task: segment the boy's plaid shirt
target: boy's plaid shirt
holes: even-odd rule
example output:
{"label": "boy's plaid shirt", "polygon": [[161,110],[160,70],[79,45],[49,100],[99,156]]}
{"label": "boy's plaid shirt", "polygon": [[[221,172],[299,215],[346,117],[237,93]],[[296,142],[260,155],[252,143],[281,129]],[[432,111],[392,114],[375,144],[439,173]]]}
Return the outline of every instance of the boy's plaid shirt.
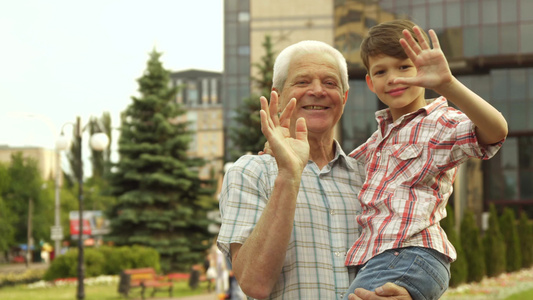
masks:
{"label": "boy's plaid shirt", "polygon": [[495,155],[503,143],[486,146],[479,146],[475,133],[475,126],[464,113],[448,106],[446,99],[440,97],[417,111],[403,116],[392,124],[392,118],[388,109],[382,110],[375,114],[380,128],[362,145],[349,155],[366,163],[366,180],[358,197],[361,203],[363,213],[356,218],[362,230],[361,234],[348,253],[345,265],[360,265],[386,250],[414,246],[432,248],[448,256],[452,261],[456,259],[456,252],[439,223],[446,215],[446,205],[453,188],[453,183],[458,165],[470,158],[488,159]]}

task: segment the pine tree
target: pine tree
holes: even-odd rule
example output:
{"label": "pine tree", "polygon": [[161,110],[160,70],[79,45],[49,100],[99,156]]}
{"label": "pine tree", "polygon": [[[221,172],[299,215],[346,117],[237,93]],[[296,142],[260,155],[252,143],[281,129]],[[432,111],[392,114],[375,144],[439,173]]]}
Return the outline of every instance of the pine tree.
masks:
{"label": "pine tree", "polygon": [[520,243],[518,233],[516,226],[516,219],[515,214],[513,209],[506,207],[500,219],[500,224],[502,232],[504,232],[504,242],[507,247],[506,250],[506,272],[512,272],[516,271],[520,269],[522,265],[522,261],[520,249]]}
{"label": "pine tree", "polygon": [[455,249],[457,254],[457,258],[451,265],[450,269],[451,277],[449,285],[452,287],[454,287],[466,282],[467,276],[467,263],[464,251],[461,242],[457,233],[455,229],[455,219],[453,211],[450,206],[447,206],[447,217],[440,222],[441,226],[446,233],[449,241],[451,242]]}
{"label": "pine tree", "polygon": [[518,230],[520,242],[520,247],[522,255],[522,268],[528,268],[533,265],[533,226],[528,218],[527,214],[523,210],[520,215]]}
{"label": "pine tree", "polygon": [[478,282],[482,280],[486,273],[486,268],[484,256],[484,249],[479,230],[476,224],[474,214],[470,211],[466,211],[461,224],[460,238],[468,265],[467,270],[467,282]]}
{"label": "pine tree", "polygon": [[484,243],[486,254],[486,258],[485,256],[487,271],[487,276],[491,277],[495,277],[506,271],[506,248],[504,243],[504,239],[499,225],[499,220],[497,212],[494,204],[491,204],[489,209],[490,213],[489,218],[489,226],[484,238]]}
{"label": "pine tree", "polygon": [[254,93],[248,98],[243,99],[242,106],[236,109],[236,115],[234,118],[238,126],[230,128],[230,137],[233,143],[239,147],[231,151],[231,159],[235,160],[244,154],[248,152],[255,154],[264,148],[266,140],[261,131],[261,125],[259,112],[261,108],[259,99],[261,95],[269,99],[272,86],[273,67],[275,59],[275,55],[270,35],[265,35],[265,39],[263,43],[265,54],[261,59],[261,63],[254,63],[253,66],[259,71],[259,75],[251,78],[254,86],[255,90],[259,90],[260,94]]}
{"label": "pine tree", "polygon": [[186,271],[191,265],[203,261],[203,253],[208,246],[211,236],[207,230],[210,221],[206,217],[206,202],[217,203],[213,198],[206,195],[204,183],[198,178],[197,169],[203,164],[203,160],[188,158],[186,152],[192,139],[186,123],[175,121],[186,112],[177,104],[172,101],[175,97],[178,88],[171,88],[169,84],[169,71],[165,70],[159,59],[161,54],[154,50],[150,54],[146,70],[142,77],[138,79],[140,97],[132,97],[132,102],[122,114],[121,134],[118,142],[119,160],[112,175],[112,190],[118,201],[110,211],[112,232],[111,239],[118,245],[141,245],[155,248],[161,256],[161,265],[165,271],[175,270]]}

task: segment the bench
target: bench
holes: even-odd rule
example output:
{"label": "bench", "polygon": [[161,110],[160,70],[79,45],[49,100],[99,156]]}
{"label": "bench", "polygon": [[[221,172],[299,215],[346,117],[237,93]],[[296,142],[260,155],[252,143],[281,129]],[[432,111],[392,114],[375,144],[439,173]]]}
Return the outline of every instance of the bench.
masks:
{"label": "bench", "polygon": [[150,297],[154,297],[155,293],[159,290],[168,287],[169,297],[172,297],[173,282],[169,280],[166,276],[157,275],[154,268],[140,268],[136,269],[128,269],[121,272],[119,285],[118,292],[128,298],[131,289],[141,287],[141,296],[143,300],[146,298],[144,294],[147,288],[154,288]]}

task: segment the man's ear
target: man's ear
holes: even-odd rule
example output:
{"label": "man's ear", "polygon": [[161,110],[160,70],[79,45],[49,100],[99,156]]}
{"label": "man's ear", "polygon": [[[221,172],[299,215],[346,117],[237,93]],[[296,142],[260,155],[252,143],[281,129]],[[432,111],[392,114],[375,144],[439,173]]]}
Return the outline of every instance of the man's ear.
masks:
{"label": "man's ear", "polygon": [[344,104],[343,102],[344,105],[346,103],[348,98],[348,94],[349,90],[347,90],[344,95],[344,102],[343,100]]}
{"label": "man's ear", "polygon": [[367,85],[370,90],[375,93],[374,87],[371,77],[367,74],[366,73],[366,77],[365,77]]}

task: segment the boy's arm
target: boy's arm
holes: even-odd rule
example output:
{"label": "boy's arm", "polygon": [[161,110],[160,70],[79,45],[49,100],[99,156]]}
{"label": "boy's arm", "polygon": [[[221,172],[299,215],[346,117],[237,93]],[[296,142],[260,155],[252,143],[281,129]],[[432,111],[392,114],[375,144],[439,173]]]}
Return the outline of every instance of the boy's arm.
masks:
{"label": "boy's arm", "polygon": [[508,130],[507,123],[502,114],[491,105],[460,82],[453,76],[450,70],[446,59],[441,49],[436,33],[432,30],[428,31],[432,41],[433,50],[429,45],[424,38],[419,27],[415,26],[413,30],[417,36],[419,44],[406,29],[403,33],[406,39],[401,39],[400,43],[408,56],[417,68],[417,76],[409,78],[397,78],[394,83],[420,86],[426,88],[432,89],[453,103],[472,120],[476,127],[476,135],[479,143],[485,145],[497,143],[502,140],[507,136]]}

